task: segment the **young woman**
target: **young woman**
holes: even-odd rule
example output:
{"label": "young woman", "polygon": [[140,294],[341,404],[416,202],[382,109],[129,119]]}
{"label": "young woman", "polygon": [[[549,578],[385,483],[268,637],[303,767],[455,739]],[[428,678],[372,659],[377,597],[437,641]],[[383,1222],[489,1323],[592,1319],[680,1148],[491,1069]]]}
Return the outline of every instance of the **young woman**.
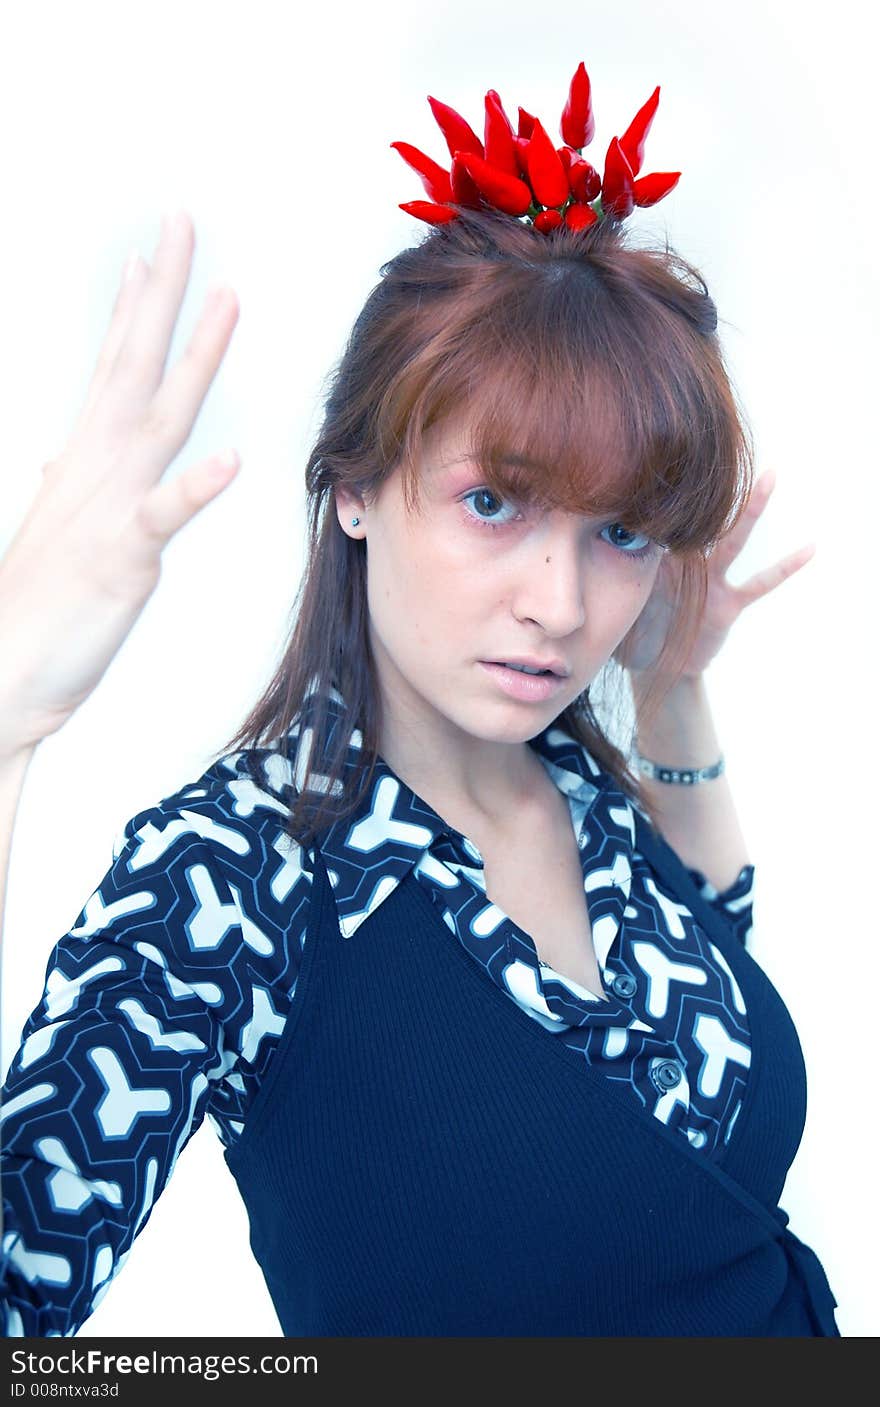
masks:
{"label": "young woman", "polygon": [[[340,358],[308,469],[310,546],[289,646],[259,705],[205,773],[132,817],[115,843],[112,865],[48,960],[45,986],[4,1084],[2,1301],[7,1335],[74,1335],[109,1289],[192,1133],[209,1116],[249,1213],[252,1244],[286,1335],[836,1335],[834,1299],[817,1256],[792,1233],[777,1201],[804,1127],[805,1079],[798,1039],[781,998],[749,953],[752,879],[703,680],[738,614],[808,560],[804,548],[735,588],[724,577],[769,498],[770,474],[753,483],[751,447],[722,362],[715,307],[698,272],[670,250],[628,244],[621,219],[534,224],[472,197],[384,267]],[[0,566],[0,786],[5,870],[18,797],[33,752],[94,689],[156,584],[164,546],[235,474],[217,457],[163,483],[163,470],[184,445],[230,339],[238,309],[230,289],[216,293],[178,365],[163,369],[192,262],[193,225],[182,212],[122,286],[83,412]],[[613,742],[595,710],[595,686],[615,673],[632,684],[633,756]]]}

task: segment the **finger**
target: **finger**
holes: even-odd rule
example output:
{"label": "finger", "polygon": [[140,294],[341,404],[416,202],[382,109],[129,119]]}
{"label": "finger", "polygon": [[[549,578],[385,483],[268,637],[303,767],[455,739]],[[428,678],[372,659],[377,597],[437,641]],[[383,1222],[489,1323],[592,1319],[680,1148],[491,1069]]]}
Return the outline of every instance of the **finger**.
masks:
{"label": "finger", "polygon": [[186,443],[227,348],[239,314],[237,298],[231,289],[217,287],[209,297],[198,324],[184,353],[166,377],[127,444],[122,473],[118,459],[112,459],[109,473],[104,475],[99,489],[106,512],[122,510],[134,493],[136,499],[158,481]]}
{"label": "finger", "polygon": [[754,483],[745,506],[734,527],[720,539],[709,558],[709,569],[713,574],[723,576],[745,545],[755,525],[766,507],[776,482],[775,469],[767,468]]}
{"label": "finger", "polygon": [[172,480],[161,481],[141,502],[133,520],[135,538],[127,559],[148,568],[173,535],[224,489],[237,473],[240,463],[237,453],[232,451],[213,456],[188,469]]}
{"label": "finger", "polygon": [[107,386],[109,393],[107,409],[109,417],[120,415],[126,423],[146,407],[161,382],[170,344],[189,278],[195,239],[192,221],[186,211],[181,211],[163,225],[150,272],[115,360]]}
{"label": "finger", "polygon": [[770,567],[757,573],[735,588],[737,597],[741,599],[745,606],[765,595],[791,576],[803,566],[814,555],[816,543],[808,543],[797,549]]}
{"label": "finger", "polygon": [[109,326],[99,352],[83,406],[76,425],[77,430],[85,423],[102,393],[108,376],[117,357],[132,317],[135,304],[143,286],[148,266],[141,255],[135,254],[133,265],[126,265],[113,307]]}
{"label": "finger", "polygon": [[143,433],[152,444],[144,460],[144,470],[147,474],[161,472],[169,461],[169,454],[178,452],[186,441],[226,352],[239,315],[239,305],[233,290],[219,286],[211,290],[196,328],[183,354],[168,374],[153,399],[144,420]]}
{"label": "finger", "polygon": [[101,495],[102,511],[109,514],[129,512],[131,503],[160,478],[187,441],[195,421],[224,356],[240,312],[235,291],[220,285],[209,292],[203,312],[185,351],[167,377],[137,427],[120,452],[118,431],[107,425],[89,427],[88,442],[91,450],[103,443],[109,453],[92,455],[92,464],[84,463],[76,474],[53,480],[51,506],[55,514],[67,512],[73,503],[82,504],[87,496]]}

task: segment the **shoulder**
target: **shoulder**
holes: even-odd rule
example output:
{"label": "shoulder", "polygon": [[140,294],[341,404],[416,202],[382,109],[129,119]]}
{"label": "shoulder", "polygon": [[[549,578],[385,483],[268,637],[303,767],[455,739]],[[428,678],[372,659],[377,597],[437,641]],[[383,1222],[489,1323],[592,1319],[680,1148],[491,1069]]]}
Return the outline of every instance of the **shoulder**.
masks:
{"label": "shoulder", "polygon": [[236,1005],[241,997],[240,973],[272,984],[286,981],[291,936],[297,934],[302,942],[307,925],[312,884],[312,855],[286,833],[287,808],[279,786],[262,787],[248,768],[254,760],[241,753],[221,757],[200,774],[132,815],[114,838],[110,864],[53,953],[52,961],[68,972],[91,967],[99,958],[129,974],[134,967],[156,963],[180,984],[210,975],[216,985],[221,973],[224,995]]}
{"label": "shoulder", "polygon": [[283,810],[275,797],[244,778],[235,759],[226,758],[130,817],[114,841],[112,862],[87,897],[67,932],[56,942],[48,957],[42,997],[27,1019],[23,1039],[34,1038],[22,1055],[27,1065],[47,1040],[46,1025],[69,1026],[66,1035],[72,1041],[79,1029],[91,1040],[93,1013],[120,1010],[130,1024],[151,1031],[150,1041],[165,1040],[154,1021],[167,1033],[170,1024],[181,1025],[207,1049],[213,1047],[222,1027],[226,1049],[240,1051],[255,1040],[254,1021],[264,1011],[281,1015],[294,988],[309,924],[312,872],[310,854],[285,834]]}
{"label": "shoulder", "polygon": [[134,875],[170,870],[176,862],[200,858],[217,870],[242,875],[255,872],[255,861],[263,861],[268,853],[310,875],[313,856],[287,832],[286,822],[289,811],[289,785],[284,779],[288,769],[282,758],[261,760],[261,753],[251,751],[224,755],[200,774],[131,816],[113,841],[113,861],[122,861]]}

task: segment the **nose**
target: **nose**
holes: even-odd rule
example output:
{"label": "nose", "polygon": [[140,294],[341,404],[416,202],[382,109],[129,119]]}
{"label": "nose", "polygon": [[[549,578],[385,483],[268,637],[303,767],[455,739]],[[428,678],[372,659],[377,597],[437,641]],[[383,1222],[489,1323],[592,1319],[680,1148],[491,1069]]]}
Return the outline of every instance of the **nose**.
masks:
{"label": "nose", "polygon": [[562,515],[562,521],[551,524],[547,519],[540,531],[530,534],[516,563],[512,602],[513,612],[519,620],[534,620],[549,637],[563,638],[584,625],[585,603],[589,575],[588,556],[584,543],[585,524],[574,515]]}

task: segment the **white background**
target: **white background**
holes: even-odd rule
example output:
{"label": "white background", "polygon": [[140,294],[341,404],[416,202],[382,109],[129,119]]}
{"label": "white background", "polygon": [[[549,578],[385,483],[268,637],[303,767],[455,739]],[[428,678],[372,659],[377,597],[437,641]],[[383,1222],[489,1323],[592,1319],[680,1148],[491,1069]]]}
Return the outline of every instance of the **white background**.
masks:
{"label": "white background", "polygon": [[[719,308],[728,363],[756,436],[759,469],[775,467],[778,487],[730,577],[738,581],[809,540],[818,550],[802,571],[744,614],[709,673],[710,694],[757,877],[753,953],[781,991],[798,1027],[810,1078],[807,1129],[781,1199],[796,1233],[819,1252],[837,1298],[843,1335],[877,1334],[876,1118],[880,1062],[875,864],[878,461],[875,434],[879,286],[872,253],[878,217],[869,7],[847,0],[827,10],[793,3],[559,0],[543,10],[530,0],[447,0],[442,7],[378,0],[365,7],[80,0],[75,6],[32,3],[7,16],[0,65],[0,129],[3,133],[3,471],[0,477],[0,550],[34,496],[43,462],[62,447],[90,378],[125,256],[134,245],[150,257],[162,211],[183,204],[195,219],[197,253],[170,360],[180,354],[211,282],[231,283],[243,309],[230,349],[189,442],[168,473],[233,444],[243,457],[237,481],[169,545],[161,585],[97,691],[62,731],[40,746],[28,772],[11,859],[3,963],[3,1072],[41,990],[47,956],[111,863],[111,840],[129,816],[198,775],[263,690],[284,637],[302,562],[305,457],[320,417],[321,385],[384,259],[425,232],[396,202],[423,197],[420,181],[388,143],[406,139],[445,163],[448,153],[425,100],[429,93],[455,106],[480,130],[485,89],[537,113],[554,135],[572,71],[583,58],[594,84],[596,164],[659,82],[662,94],[642,170],[682,170],[679,187],[657,206],[632,216],[700,266]],[[278,1335],[279,1326],[248,1244],[246,1213],[207,1122],[189,1144],[122,1273],[80,1335]]]}

